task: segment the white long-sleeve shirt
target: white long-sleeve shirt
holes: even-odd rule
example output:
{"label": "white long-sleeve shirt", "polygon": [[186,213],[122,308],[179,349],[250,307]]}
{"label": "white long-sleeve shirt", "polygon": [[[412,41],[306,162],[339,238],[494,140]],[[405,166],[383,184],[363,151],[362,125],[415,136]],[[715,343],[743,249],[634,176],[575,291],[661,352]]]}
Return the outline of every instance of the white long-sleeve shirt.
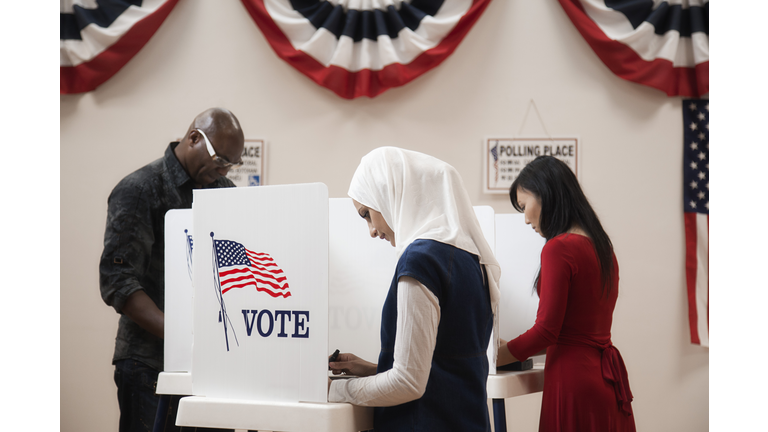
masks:
{"label": "white long-sleeve shirt", "polygon": [[440,319],[440,308],[438,299],[429,289],[411,277],[403,276],[398,280],[397,307],[397,327],[395,341],[393,366],[390,370],[367,377],[333,380],[329,392],[329,402],[345,402],[363,406],[396,406],[420,398],[424,393],[430,373],[432,357],[436,343],[437,330]]}

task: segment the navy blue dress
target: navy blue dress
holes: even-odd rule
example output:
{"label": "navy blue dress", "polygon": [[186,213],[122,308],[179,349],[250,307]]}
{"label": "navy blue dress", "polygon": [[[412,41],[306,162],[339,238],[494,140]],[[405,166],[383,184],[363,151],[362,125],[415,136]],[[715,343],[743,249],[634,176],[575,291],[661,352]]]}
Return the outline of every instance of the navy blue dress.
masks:
{"label": "navy blue dress", "polygon": [[398,281],[401,276],[412,277],[428,288],[439,300],[441,317],[428,381],[424,395],[417,400],[391,407],[378,407],[374,409],[374,427],[376,432],[401,431],[485,431],[491,431],[487,405],[486,384],[489,368],[486,352],[493,325],[493,318],[489,293],[478,257],[455,247],[435,241],[419,239],[410,244],[399,259],[389,292],[383,307],[381,329],[381,347],[377,373],[392,369],[396,334]]}

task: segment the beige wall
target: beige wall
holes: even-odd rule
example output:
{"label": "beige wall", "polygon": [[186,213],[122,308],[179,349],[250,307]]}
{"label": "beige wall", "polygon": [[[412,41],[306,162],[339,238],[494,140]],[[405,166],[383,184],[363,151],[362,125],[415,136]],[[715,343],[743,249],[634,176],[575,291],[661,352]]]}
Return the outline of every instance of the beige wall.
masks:
{"label": "beige wall", "polygon": [[[102,246],[107,195],[123,176],[161,155],[168,141],[184,133],[194,115],[211,106],[229,107],[239,117],[247,137],[269,140],[268,184],[325,182],[332,197],[343,197],[360,157],[380,145],[395,145],[428,153],[453,164],[462,175],[474,205],[490,205],[499,213],[514,212],[506,197],[482,194],[480,139],[489,134],[513,136],[518,132],[529,100],[533,97],[551,135],[580,137],[582,147],[581,182],[614,243],[621,270],[621,292],[614,316],[613,342],[622,352],[630,375],[638,431],[708,431],[709,351],[688,343],[680,180],[682,160],[681,99],[615,77],[597,58],[555,1],[494,0],[457,50],[442,65],[403,87],[389,91],[374,99],[343,100],[299,73],[276,56],[239,1],[181,1],[150,42],[117,74],[95,92],[61,97],[61,430],[67,432],[116,432],[118,413],[110,363],[118,316],[99,299],[97,265]],[[535,431],[537,426],[540,394],[507,400],[509,431]],[[544,133],[533,111],[524,127],[524,134]]]}

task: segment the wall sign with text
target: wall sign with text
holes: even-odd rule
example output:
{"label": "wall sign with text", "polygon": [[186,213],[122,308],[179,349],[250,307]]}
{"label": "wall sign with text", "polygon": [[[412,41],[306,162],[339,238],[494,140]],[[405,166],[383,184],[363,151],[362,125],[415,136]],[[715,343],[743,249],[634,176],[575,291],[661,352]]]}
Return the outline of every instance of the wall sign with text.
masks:
{"label": "wall sign with text", "polygon": [[242,157],[244,164],[240,167],[231,169],[227,176],[237,187],[266,185],[266,142],[262,139],[245,139]]}
{"label": "wall sign with text", "polygon": [[578,177],[578,155],[579,151],[578,138],[486,138],[483,143],[484,170],[483,189],[484,193],[497,194],[509,194],[509,189],[519,173],[526,165],[540,155],[547,155],[556,157],[566,163]]}

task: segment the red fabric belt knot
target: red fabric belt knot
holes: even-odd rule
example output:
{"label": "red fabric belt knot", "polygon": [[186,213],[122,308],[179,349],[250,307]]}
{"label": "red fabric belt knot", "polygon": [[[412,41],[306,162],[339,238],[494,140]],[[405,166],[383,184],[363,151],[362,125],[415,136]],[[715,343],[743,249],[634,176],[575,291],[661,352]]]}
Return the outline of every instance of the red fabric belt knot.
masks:
{"label": "red fabric belt knot", "polygon": [[633,415],[631,404],[633,397],[629,385],[628,376],[624,362],[618,350],[611,345],[603,350],[601,358],[603,377],[613,385],[619,408],[622,412],[628,416]]}

